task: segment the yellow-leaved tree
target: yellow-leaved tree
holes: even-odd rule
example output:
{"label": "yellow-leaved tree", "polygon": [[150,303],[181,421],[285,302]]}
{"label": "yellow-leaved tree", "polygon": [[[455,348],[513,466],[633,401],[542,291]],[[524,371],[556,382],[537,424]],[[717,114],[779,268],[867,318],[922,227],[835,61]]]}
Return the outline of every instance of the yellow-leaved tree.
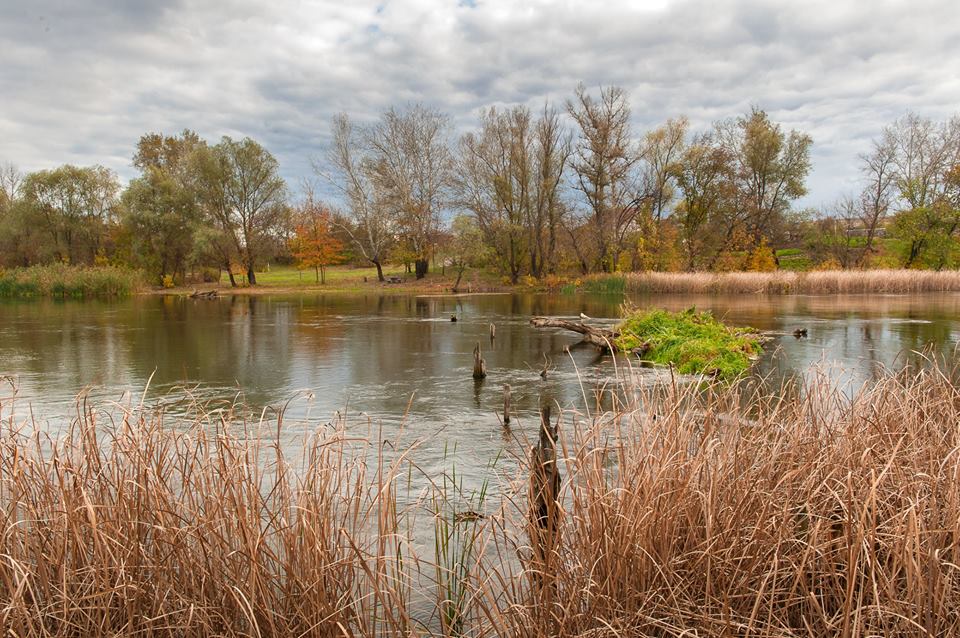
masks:
{"label": "yellow-leaved tree", "polygon": [[291,251],[296,260],[300,269],[312,268],[315,270],[317,283],[325,284],[325,271],[327,266],[342,263],[345,257],[343,243],[334,236],[332,226],[332,216],[329,210],[322,206],[311,206],[305,211],[296,227],[294,236],[291,240]]}

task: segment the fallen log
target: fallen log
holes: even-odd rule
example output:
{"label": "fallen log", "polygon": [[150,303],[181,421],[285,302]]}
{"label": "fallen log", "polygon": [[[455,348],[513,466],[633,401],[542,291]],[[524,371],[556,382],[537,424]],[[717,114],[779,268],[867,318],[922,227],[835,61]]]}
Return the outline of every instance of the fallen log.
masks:
{"label": "fallen log", "polygon": [[530,320],[531,325],[540,328],[559,328],[569,330],[581,334],[584,341],[596,346],[603,350],[617,350],[616,341],[620,332],[589,326],[582,322],[575,322],[561,319],[546,317],[535,317]]}
{"label": "fallen log", "polygon": [[205,291],[200,291],[194,290],[189,296],[190,298],[199,299],[213,299],[219,297],[219,292],[215,289],[211,290]]}

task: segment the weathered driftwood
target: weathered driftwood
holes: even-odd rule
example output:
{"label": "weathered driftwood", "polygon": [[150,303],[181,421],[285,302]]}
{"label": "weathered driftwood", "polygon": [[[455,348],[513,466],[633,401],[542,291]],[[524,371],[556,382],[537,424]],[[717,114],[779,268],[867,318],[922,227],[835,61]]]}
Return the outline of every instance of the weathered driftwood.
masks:
{"label": "weathered driftwood", "polygon": [[480,342],[477,342],[473,352],[474,356],[473,378],[478,380],[486,377],[486,372],[485,363],[481,355]]}
{"label": "weathered driftwood", "polygon": [[219,292],[215,289],[206,291],[200,291],[194,290],[189,296],[190,298],[199,299],[211,299],[219,297]]}
{"label": "weathered driftwood", "polygon": [[616,340],[619,335],[618,331],[592,327],[582,322],[575,322],[567,320],[547,317],[535,317],[530,320],[531,325],[540,328],[559,328],[569,330],[581,334],[584,340],[604,350],[616,350]]}

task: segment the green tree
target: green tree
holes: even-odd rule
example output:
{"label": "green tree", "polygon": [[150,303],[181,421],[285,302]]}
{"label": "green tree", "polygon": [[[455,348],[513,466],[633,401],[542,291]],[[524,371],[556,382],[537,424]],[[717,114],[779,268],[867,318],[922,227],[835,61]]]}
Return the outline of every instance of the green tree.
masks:
{"label": "green tree", "polygon": [[92,264],[97,256],[107,251],[111,228],[117,222],[118,196],[120,187],[113,172],[102,166],[81,167],[66,165],[52,170],[42,170],[27,175],[19,189],[26,208],[24,212],[42,233],[51,259],[79,264]]}
{"label": "green tree", "polygon": [[811,167],[809,152],[813,141],[809,135],[796,130],[785,133],[764,111],[754,107],[749,113],[739,118],[719,123],[716,127],[720,142],[733,157],[739,209],[744,211],[747,234],[751,242],[750,249],[757,248],[773,227],[779,224],[792,202],[806,194],[805,181]]}
{"label": "green tree", "polygon": [[[220,231],[217,237],[228,239],[230,254],[225,256],[230,261],[235,258],[244,268],[250,285],[256,285],[255,266],[275,252],[280,243],[278,240],[290,220],[286,203],[287,190],[276,160],[266,149],[250,138],[237,141],[225,136],[216,146],[201,150],[193,164],[197,175],[200,201],[208,221]],[[218,249],[227,250],[226,246],[217,242]],[[231,275],[231,283],[236,284]]]}
{"label": "green tree", "polygon": [[686,270],[713,269],[719,258],[731,245],[744,223],[737,204],[735,174],[732,154],[717,142],[716,136],[711,133],[705,133],[694,138],[671,168],[681,196],[674,214],[680,230],[680,242]]}
{"label": "green tree", "polygon": [[481,265],[484,261],[487,250],[485,247],[480,229],[470,216],[461,214],[455,217],[451,225],[450,239],[447,250],[452,265],[457,272],[457,278],[452,288],[454,293],[458,292],[463,274],[468,267]]}
{"label": "green tree", "polygon": [[123,195],[124,223],[131,246],[131,259],[160,280],[168,274],[183,282],[192,257],[198,256],[194,244],[201,218],[196,182],[192,174],[192,159],[197,150],[205,147],[205,143],[193,132],[185,131],[176,137],[154,133],[144,135],[138,143],[133,162],[142,175],[132,181]]}

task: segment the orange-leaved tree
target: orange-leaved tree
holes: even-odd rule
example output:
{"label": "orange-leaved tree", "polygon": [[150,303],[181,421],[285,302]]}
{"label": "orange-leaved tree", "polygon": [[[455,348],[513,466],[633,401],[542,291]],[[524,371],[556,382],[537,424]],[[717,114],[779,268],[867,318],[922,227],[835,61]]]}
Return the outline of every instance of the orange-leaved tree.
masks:
{"label": "orange-leaved tree", "polygon": [[299,269],[311,268],[315,270],[317,282],[325,285],[325,270],[327,266],[341,263],[345,258],[343,243],[333,235],[332,216],[329,210],[321,206],[311,206],[303,215],[295,230],[295,234],[291,241],[291,252],[297,260]]}

